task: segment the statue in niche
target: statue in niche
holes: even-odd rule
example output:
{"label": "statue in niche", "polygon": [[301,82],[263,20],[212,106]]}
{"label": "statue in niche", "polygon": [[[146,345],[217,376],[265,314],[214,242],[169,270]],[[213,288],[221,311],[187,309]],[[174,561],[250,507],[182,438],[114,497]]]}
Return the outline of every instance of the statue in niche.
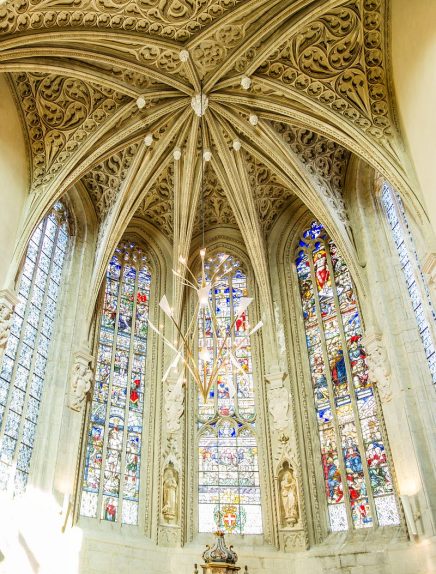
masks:
{"label": "statue in niche", "polygon": [[282,527],[293,527],[298,521],[298,517],[299,513],[298,508],[298,501],[296,480],[293,471],[288,462],[284,462],[283,466],[279,474],[278,480],[279,484],[281,517]]}
{"label": "statue in niche", "polygon": [[175,523],[177,518],[177,502],[178,480],[178,473],[175,469],[172,463],[170,463],[164,472],[163,489],[163,504],[162,513],[166,522],[171,523]]}

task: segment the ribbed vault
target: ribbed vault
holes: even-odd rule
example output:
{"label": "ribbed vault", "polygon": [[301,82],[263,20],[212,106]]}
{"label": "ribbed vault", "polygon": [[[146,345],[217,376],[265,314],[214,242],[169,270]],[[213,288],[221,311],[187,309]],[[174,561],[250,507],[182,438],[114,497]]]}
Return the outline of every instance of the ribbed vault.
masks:
{"label": "ribbed vault", "polygon": [[[163,233],[177,256],[189,255],[192,238],[202,231],[198,211],[201,177],[200,122],[190,103],[202,88],[209,101],[203,117],[203,138],[213,157],[205,166],[204,198],[206,229],[225,226],[238,229],[247,247],[266,307],[271,310],[266,255],[267,238],[278,217],[294,199],[307,205],[324,223],[352,261],[354,250],[347,228],[347,214],[343,199],[345,173],[352,153],[365,158],[405,190],[407,186],[401,166],[398,137],[389,100],[389,86],[386,59],[384,4],[383,0],[152,0],[133,2],[126,0],[15,0],[0,7],[0,68],[8,73],[22,113],[28,139],[31,162],[32,199],[20,249],[24,250],[29,232],[53,202],[79,181],[82,192],[89,194],[101,226],[92,287],[95,299],[108,258],[134,216],[147,220]],[[141,110],[135,102],[140,95],[145,102]]]}

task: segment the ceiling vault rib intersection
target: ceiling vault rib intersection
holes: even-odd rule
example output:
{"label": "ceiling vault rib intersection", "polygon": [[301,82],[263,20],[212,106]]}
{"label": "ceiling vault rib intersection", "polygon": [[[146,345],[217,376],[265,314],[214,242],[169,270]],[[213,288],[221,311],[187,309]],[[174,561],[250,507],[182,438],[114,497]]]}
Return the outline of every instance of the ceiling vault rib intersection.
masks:
{"label": "ceiling vault rib intersection", "polygon": [[[204,195],[207,229],[228,228],[241,235],[253,264],[264,307],[274,322],[266,256],[270,231],[289,204],[302,202],[320,219],[351,259],[356,255],[349,238],[342,194],[349,158],[354,153],[385,175],[400,192],[415,201],[404,169],[403,150],[387,96],[389,87],[385,39],[385,0],[191,0],[182,11],[171,11],[166,2],[158,2],[153,10],[139,3],[127,10],[128,0],[105,5],[94,0],[49,0],[18,6],[10,2],[0,10],[0,65],[11,77],[27,128],[33,171],[32,200],[18,249],[23,254],[29,234],[53,202],[81,180],[80,193],[86,193],[94,204],[100,227],[92,287],[95,299],[109,258],[133,217],[142,218],[161,230],[173,251],[173,267],[177,267],[179,255],[189,258],[200,231],[198,208],[201,191],[200,121],[191,107],[191,99],[203,90],[209,101],[203,118],[205,145],[212,153],[212,160],[206,165]],[[174,307],[180,313],[184,293],[174,285]],[[139,110],[134,101],[142,95],[144,107]],[[244,87],[240,83],[244,75],[249,77]],[[163,218],[162,209],[173,210]]]}

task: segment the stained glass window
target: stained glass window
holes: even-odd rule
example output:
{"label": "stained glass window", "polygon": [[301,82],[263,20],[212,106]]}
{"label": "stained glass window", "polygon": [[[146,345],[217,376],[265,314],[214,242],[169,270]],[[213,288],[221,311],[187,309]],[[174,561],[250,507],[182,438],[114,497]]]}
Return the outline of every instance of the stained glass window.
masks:
{"label": "stained glass window", "polygon": [[133,244],[122,243],[117,249],[109,264],[106,276],[104,299],[99,335],[95,382],[93,393],[84,468],[83,485],[80,511],[82,515],[125,524],[137,524],[140,486],[141,449],[143,437],[143,418],[149,301],[151,277],[146,264],[144,253]]}
{"label": "stained glass window", "polygon": [[68,233],[66,219],[66,211],[62,203],[58,202],[47,217],[38,225],[30,240],[18,287],[18,302],[13,313],[11,330],[4,353],[0,375],[0,490],[18,494],[24,491],[28,480],[37,422],[41,403],[50,343],[52,336],[64,262],[68,243]]}
{"label": "stained glass window", "polygon": [[362,329],[355,291],[346,263],[320,223],[315,222],[302,234],[297,251],[296,264],[300,290],[313,393],[320,440],[322,465],[330,526],[332,531],[379,526],[396,525],[400,522],[374,390],[369,378],[365,351],[362,344]]}
{"label": "stained glass window", "polygon": [[[210,532],[222,527],[228,532],[243,534],[257,534],[262,532],[262,521],[258,461],[257,444],[255,434],[255,422],[256,418],[250,341],[248,336],[249,328],[248,311],[244,312],[235,322],[235,311],[241,298],[247,296],[247,280],[237,261],[229,257],[231,270],[211,292],[209,302],[217,317],[217,324],[213,322],[209,311],[199,319],[199,348],[209,348],[210,357],[216,357],[223,342],[227,341],[235,349],[234,360],[221,361],[218,380],[211,388],[205,403],[200,395],[198,406],[199,428],[199,532]],[[222,256],[218,255],[205,265],[209,280]],[[200,358],[199,363],[201,372],[206,369],[206,376],[210,376],[213,360],[203,362]]]}
{"label": "stained glass window", "polygon": [[382,201],[391,230],[393,239],[399,258],[417,323],[433,382],[436,386],[436,354],[434,337],[430,327],[430,321],[434,322],[436,316],[430,298],[427,286],[422,273],[402,202],[400,197],[385,183],[382,190]]}

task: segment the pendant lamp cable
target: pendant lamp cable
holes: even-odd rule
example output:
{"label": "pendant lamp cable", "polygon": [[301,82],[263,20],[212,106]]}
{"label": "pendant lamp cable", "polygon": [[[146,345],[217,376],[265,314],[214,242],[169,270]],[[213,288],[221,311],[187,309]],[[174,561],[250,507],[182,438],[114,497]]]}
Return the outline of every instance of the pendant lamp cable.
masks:
{"label": "pendant lamp cable", "polygon": [[201,165],[201,208],[202,230],[202,248],[205,249],[205,219],[204,196],[204,144],[203,121],[203,85],[201,80],[200,87],[200,127],[201,149],[201,159],[200,157]]}

